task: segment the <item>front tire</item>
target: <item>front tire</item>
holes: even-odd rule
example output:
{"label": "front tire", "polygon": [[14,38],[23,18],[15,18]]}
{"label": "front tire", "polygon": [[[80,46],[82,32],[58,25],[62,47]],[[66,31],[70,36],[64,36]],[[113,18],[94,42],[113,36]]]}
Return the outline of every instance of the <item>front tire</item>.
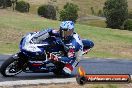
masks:
{"label": "front tire", "polygon": [[22,69],[20,69],[18,65],[18,60],[14,59],[13,57],[9,57],[2,65],[0,69],[1,74],[6,77],[11,77],[16,75],[20,73],[21,71],[22,73]]}

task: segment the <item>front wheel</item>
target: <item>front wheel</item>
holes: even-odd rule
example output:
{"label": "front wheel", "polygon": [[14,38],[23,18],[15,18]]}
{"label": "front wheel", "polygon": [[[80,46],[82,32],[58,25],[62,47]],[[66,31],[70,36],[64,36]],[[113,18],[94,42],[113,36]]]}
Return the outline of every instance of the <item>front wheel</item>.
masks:
{"label": "front wheel", "polygon": [[6,60],[2,65],[0,69],[1,74],[6,77],[11,77],[16,75],[20,73],[21,71],[22,73],[22,69],[20,69],[18,64],[18,60],[17,60],[12,57],[8,57],[10,58]]}

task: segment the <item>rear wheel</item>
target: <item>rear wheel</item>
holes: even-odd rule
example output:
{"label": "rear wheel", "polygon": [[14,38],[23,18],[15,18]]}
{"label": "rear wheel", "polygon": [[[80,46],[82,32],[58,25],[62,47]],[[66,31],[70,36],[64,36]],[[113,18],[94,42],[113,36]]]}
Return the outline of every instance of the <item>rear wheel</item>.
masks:
{"label": "rear wheel", "polygon": [[16,75],[20,73],[21,71],[22,73],[22,69],[19,67],[18,60],[17,60],[12,57],[8,57],[10,58],[6,60],[2,65],[0,69],[1,74],[6,77],[11,77]]}

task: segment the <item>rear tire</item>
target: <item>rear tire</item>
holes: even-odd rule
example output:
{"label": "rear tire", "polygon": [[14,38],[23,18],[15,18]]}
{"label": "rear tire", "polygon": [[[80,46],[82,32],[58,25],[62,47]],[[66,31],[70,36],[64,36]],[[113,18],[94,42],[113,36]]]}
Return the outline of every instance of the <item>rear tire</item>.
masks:
{"label": "rear tire", "polygon": [[[0,69],[1,74],[6,77],[10,77],[14,76],[18,74],[23,70],[19,68],[16,68],[18,67],[18,61],[13,58],[14,57],[9,57],[2,65]],[[16,65],[17,65],[17,66],[16,66]]]}

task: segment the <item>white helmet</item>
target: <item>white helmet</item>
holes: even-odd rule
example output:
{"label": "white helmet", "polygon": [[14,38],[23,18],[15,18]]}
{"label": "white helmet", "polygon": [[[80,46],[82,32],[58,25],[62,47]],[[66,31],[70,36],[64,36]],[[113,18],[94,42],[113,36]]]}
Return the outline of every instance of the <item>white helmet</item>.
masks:
{"label": "white helmet", "polygon": [[65,40],[69,40],[73,35],[74,31],[74,22],[70,21],[63,21],[60,25],[60,33],[61,37]]}

